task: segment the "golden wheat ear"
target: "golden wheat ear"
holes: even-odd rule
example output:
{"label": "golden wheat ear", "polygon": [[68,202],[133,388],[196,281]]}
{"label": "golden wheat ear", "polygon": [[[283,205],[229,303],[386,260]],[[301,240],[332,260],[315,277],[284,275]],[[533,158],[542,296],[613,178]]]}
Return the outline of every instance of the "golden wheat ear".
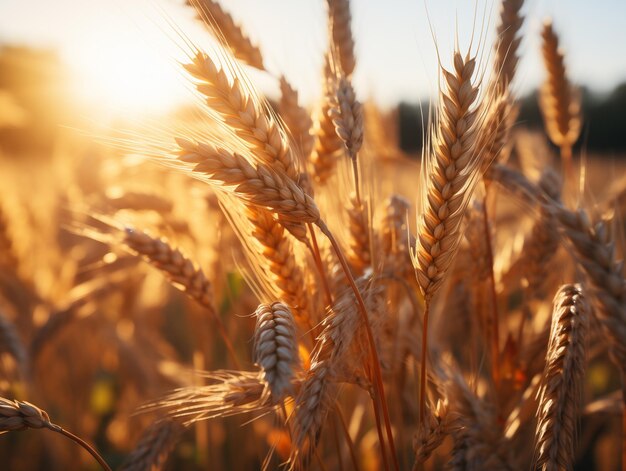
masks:
{"label": "golden wheat ear", "polygon": [[187,0],[186,3],[196,9],[197,17],[202,21],[209,31],[219,39],[224,41],[236,59],[260,70],[264,70],[262,54],[260,50],[248,37],[241,26],[236,23],[230,13],[223,9],[219,2],[212,0]]}
{"label": "golden wheat ear", "polygon": [[565,285],[559,289],[554,300],[550,337],[546,359],[546,366],[539,393],[538,419],[535,436],[537,457],[536,465],[539,470],[572,469],[575,453],[575,441],[576,423],[582,399],[581,391],[585,367],[585,349],[586,333],[589,322],[590,308],[580,285]]}
{"label": "golden wheat ear", "polygon": [[580,135],[582,118],[581,120],[580,98],[579,93],[568,80],[564,59],[564,53],[559,47],[559,39],[554,29],[551,21],[546,21],[542,30],[542,50],[547,77],[540,93],[540,107],[543,114],[546,130],[551,141],[560,148],[563,162],[564,173],[567,179],[572,179],[571,170],[572,148]]}

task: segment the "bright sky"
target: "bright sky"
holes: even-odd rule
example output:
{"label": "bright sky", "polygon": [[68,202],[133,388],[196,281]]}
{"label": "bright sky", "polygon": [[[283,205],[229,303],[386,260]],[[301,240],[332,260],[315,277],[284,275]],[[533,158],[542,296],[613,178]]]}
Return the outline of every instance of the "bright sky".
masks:
{"label": "bright sky", "polygon": [[[105,104],[119,113],[139,107],[146,111],[160,110],[180,100],[188,86],[175,62],[183,57],[178,47],[182,42],[165,18],[195,41],[202,41],[205,32],[193,20],[193,13],[178,0],[0,0],[0,41],[56,48],[64,59],[78,74],[77,91],[84,99]],[[498,0],[352,0],[353,27],[357,48],[356,87],[362,98],[373,97],[382,104],[391,105],[399,100],[416,101],[436,91],[437,72],[435,48],[430,29],[432,25],[444,64],[448,64],[457,26],[462,47],[468,45],[471,33],[488,32],[487,44],[491,45],[498,7]],[[604,92],[626,78],[626,57],[621,50],[626,43],[626,0],[527,0],[523,10],[530,20],[526,23],[517,87],[522,93],[538,85],[543,74],[540,60],[538,34],[543,17],[553,16],[567,54],[567,61],[572,79]],[[325,42],[324,0],[228,0],[222,2],[261,47],[268,67],[274,74],[284,73],[300,90],[305,100],[312,100],[318,93],[322,53]]]}

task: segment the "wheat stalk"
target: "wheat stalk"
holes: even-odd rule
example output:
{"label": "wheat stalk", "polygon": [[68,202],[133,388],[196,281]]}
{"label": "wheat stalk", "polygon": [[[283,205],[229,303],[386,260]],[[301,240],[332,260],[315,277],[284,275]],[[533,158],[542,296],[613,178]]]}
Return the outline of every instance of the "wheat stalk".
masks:
{"label": "wheat stalk", "polygon": [[237,24],[229,13],[225,11],[217,1],[211,0],[187,0],[187,4],[193,6],[196,10],[198,16],[207,26],[209,31],[225,41],[233,55],[238,59],[247,64],[260,70],[264,70],[263,58],[260,49],[252,43],[243,30],[241,26]]}
{"label": "wheat stalk", "polygon": [[538,420],[536,430],[537,467],[543,470],[573,470],[574,447],[576,424],[581,398],[580,391],[584,374],[585,352],[585,339],[588,322],[589,310],[581,285],[566,285],[561,287],[555,296],[550,337],[546,359],[546,366],[539,394]]}

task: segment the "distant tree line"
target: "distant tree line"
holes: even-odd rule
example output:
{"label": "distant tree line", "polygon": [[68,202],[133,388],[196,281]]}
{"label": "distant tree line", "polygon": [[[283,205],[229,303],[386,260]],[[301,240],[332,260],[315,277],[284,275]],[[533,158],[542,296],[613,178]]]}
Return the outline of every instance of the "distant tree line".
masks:
{"label": "distant tree line", "polygon": [[[577,145],[592,152],[607,153],[626,153],[626,82],[619,85],[610,93],[603,95],[596,94],[585,88],[581,90],[583,117],[583,130]],[[403,102],[398,106],[399,132],[400,145],[405,151],[412,153],[420,151],[424,137],[423,123],[427,122],[429,111],[429,103],[413,104]],[[540,129],[544,126],[538,102],[538,95],[536,91],[520,99],[520,111],[517,124],[534,129]]]}

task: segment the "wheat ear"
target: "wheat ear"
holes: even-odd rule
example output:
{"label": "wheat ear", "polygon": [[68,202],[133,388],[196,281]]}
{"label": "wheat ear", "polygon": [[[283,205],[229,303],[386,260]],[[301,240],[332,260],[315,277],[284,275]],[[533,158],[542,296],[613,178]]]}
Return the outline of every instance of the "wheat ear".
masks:
{"label": "wheat ear", "polygon": [[500,21],[497,28],[497,38],[495,48],[495,72],[498,78],[499,89],[503,91],[507,89],[513,79],[519,59],[518,50],[522,39],[518,34],[525,18],[519,13],[525,0],[502,0],[500,8]]}
{"label": "wheat ear", "polygon": [[245,33],[240,25],[237,24],[229,13],[225,11],[217,1],[211,0],[187,0],[187,4],[192,6],[196,9],[197,15],[207,26],[210,32],[214,34],[220,39],[224,39],[234,57],[247,64],[260,70],[264,70],[263,58],[260,49],[254,45]]}
{"label": "wheat ear", "polygon": [[357,276],[361,276],[366,268],[372,264],[371,255],[370,238],[367,208],[365,204],[359,201],[355,192],[350,195],[347,209],[349,220],[349,232],[350,236],[349,249],[346,256]]}
{"label": "wheat ear", "polygon": [[576,423],[581,400],[581,390],[584,373],[585,353],[585,339],[589,318],[589,307],[580,285],[565,285],[559,289],[555,297],[552,318],[552,324],[546,359],[546,366],[539,393],[538,421],[536,431],[537,468],[547,471],[569,470],[573,468],[573,464]]}
{"label": "wheat ear", "polygon": [[176,286],[181,287],[184,292],[208,310],[228,349],[234,363],[239,367],[236,353],[225,328],[214,306],[211,284],[207,279],[202,270],[194,266],[193,262],[164,240],[151,237],[147,233],[130,228],[126,228],[125,233],[124,243],[131,249],[143,257],[152,265],[164,273]]}
{"label": "wheat ear", "polygon": [[410,248],[412,245],[407,227],[410,204],[408,200],[402,196],[398,195],[393,195],[385,202],[384,214],[381,224],[381,248],[386,257],[385,262],[385,271],[399,274],[405,278],[413,275],[413,268],[411,263]]}
{"label": "wheat ear", "polygon": [[571,178],[571,168],[572,148],[579,136],[581,128],[580,101],[577,93],[567,78],[563,52],[559,48],[558,37],[553,28],[552,22],[548,21],[544,24],[542,32],[542,49],[545,67],[547,72],[547,78],[541,90],[540,97],[540,106],[543,114],[547,132],[552,142],[560,148],[563,161],[565,175]]}
{"label": "wheat ear", "polygon": [[491,471],[502,470],[512,471],[517,468],[512,465],[511,445],[502,433],[502,428],[498,422],[495,409],[491,403],[476,395],[469,387],[459,373],[454,373],[445,388],[450,406],[450,412],[454,418],[451,424],[452,430],[451,434],[454,442],[451,459],[449,463],[449,469],[458,471],[467,470],[487,470]]}
{"label": "wheat ear", "polygon": [[276,288],[278,296],[286,302],[293,310],[297,318],[306,324],[309,320],[308,297],[305,291],[305,285],[304,274],[294,256],[294,251],[292,243],[285,235],[283,226],[276,220],[270,212],[263,209],[249,206],[246,210],[246,216],[252,225],[252,235],[258,244],[258,252],[263,255],[263,261],[272,277],[272,286]]}
{"label": "wheat ear", "polygon": [[413,470],[418,471],[423,464],[442,443],[451,430],[451,414],[449,413],[447,401],[443,400],[439,400],[432,414],[429,414],[428,423],[423,423],[418,426],[418,430],[413,442],[413,448],[415,452],[415,460]]}
{"label": "wheat ear", "polygon": [[179,389],[155,403],[146,405],[144,410],[161,410],[167,412],[172,418],[185,419],[184,425],[188,426],[198,421],[221,417],[226,417],[243,413],[267,411],[272,407],[272,397],[266,393],[266,385],[259,371],[213,371],[204,375],[212,383],[206,386],[190,387]]}
{"label": "wheat ear", "polygon": [[207,143],[195,143],[188,140],[178,138],[177,142],[180,148],[179,155],[180,161],[194,165],[191,169],[191,174],[204,175],[209,182],[217,183],[222,187],[230,187],[235,195],[251,204],[268,208],[272,210],[285,220],[297,223],[317,223],[320,219],[320,213],[314,201],[303,189],[298,183],[284,174],[261,162],[250,163],[244,156]]}
{"label": "wheat ear", "polygon": [[478,95],[478,87],[471,83],[476,63],[474,58],[464,57],[458,51],[454,55],[454,72],[443,71],[447,89],[441,93],[440,108],[433,143],[432,153],[426,157],[426,164],[424,174],[427,181],[421,197],[423,211],[418,220],[418,235],[414,256],[414,262],[418,283],[426,299],[430,299],[441,285],[447,270],[451,264],[461,236],[460,229],[465,209],[478,175],[479,156],[475,148],[478,119],[478,109],[471,109]]}
{"label": "wheat ear", "polygon": [[254,156],[276,170],[283,172],[293,180],[298,181],[299,173],[286,136],[284,131],[268,110],[267,105],[262,103],[237,76],[230,79],[224,68],[220,67],[205,53],[198,52],[192,63],[184,65],[186,69],[197,81],[197,90],[204,95],[209,108],[243,141],[247,144]]}
{"label": "wheat ear", "polygon": [[119,471],[159,471],[163,469],[170,454],[184,430],[184,427],[172,420],[166,419],[154,423],[145,430],[134,449],[125,460]]}
{"label": "wheat ear", "polygon": [[621,374],[623,407],[622,412],[623,427],[622,440],[622,466],[626,469],[626,281],[623,276],[624,261],[616,261],[615,244],[611,241],[609,231],[605,223],[601,221],[593,225],[584,211],[572,212],[560,206],[554,205],[553,210],[574,250],[576,261],[585,272],[595,295],[600,305],[593,312],[600,322],[604,333],[608,341],[610,355]]}
{"label": "wheat ear", "polygon": [[94,457],[105,471],[111,471],[111,469],[104,460],[92,447],[79,437],[76,436],[59,426],[51,422],[49,416],[45,411],[30,403],[24,401],[10,400],[0,396],[0,434],[5,432],[20,431],[28,429],[40,429],[45,428],[61,434],[70,439],[82,447]]}
{"label": "wheat ear", "polygon": [[283,75],[280,79],[280,84],[281,96],[279,104],[280,113],[295,142],[300,148],[300,154],[304,160],[307,160],[312,151],[315,141],[312,132],[313,122],[309,112],[298,103],[298,93],[291,85]]}
{"label": "wheat ear", "polygon": [[332,41],[332,50],[336,50],[338,54],[341,67],[343,73],[349,76],[353,73],[355,67],[356,61],[354,53],[354,41],[351,29],[351,19],[350,4],[349,0],[327,0],[329,21],[330,33]]}
{"label": "wheat ear", "polygon": [[335,82],[336,78],[331,66],[332,59],[328,56],[325,62],[323,82],[323,93],[317,114],[314,130],[315,140],[314,150],[311,156],[311,161],[313,169],[313,174],[316,181],[321,184],[325,183],[334,172],[343,144],[336,132],[331,113],[334,101]]}
{"label": "wheat ear", "polygon": [[14,271],[17,266],[17,260],[13,251],[13,243],[11,235],[9,231],[9,224],[6,217],[6,213],[0,204],[0,266],[13,269]]}
{"label": "wheat ear", "polygon": [[447,87],[440,92],[439,113],[433,138],[432,151],[425,159],[426,164],[421,172],[425,180],[421,196],[422,213],[418,219],[417,240],[412,257],[418,284],[427,302],[423,320],[422,361],[420,408],[420,419],[424,417],[425,398],[428,309],[432,297],[442,284],[447,270],[452,262],[460,240],[463,215],[479,173],[480,155],[475,151],[480,113],[473,105],[478,95],[478,87],[471,83],[476,63],[474,58],[464,57],[457,50],[454,55],[454,72],[441,69]]}
{"label": "wheat ear", "polygon": [[254,336],[254,354],[255,362],[262,368],[264,379],[270,392],[273,401],[278,402],[282,400],[285,395],[292,392],[292,382],[299,363],[295,321],[288,306],[279,302],[275,302],[270,305],[266,304],[259,305],[255,313],[257,319]]}
{"label": "wheat ear", "polygon": [[347,78],[342,77],[337,80],[330,114],[337,134],[344,143],[347,153],[351,160],[355,160],[363,142],[364,125],[363,124],[363,111],[361,103],[356,99],[356,95],[351,83]]}
{"label": "wheat ear", "polygon": [[[345,289],[337,298],[323,324],[324,328],[318,339],[312,355],[311,365],[296,397],[293,425],[294,446],[290,460],[293,466],[308,458],[317,443],[324,421],[331,406],[336,383],[342,380],[352,379],[350,372],[367,359],[367,348],[356,344],[357,357],[353,353],[360,329],[365,326],[359,312],[359,308],[355,302],[355,295],[351,289]],[[360,278],[356,283],[364,297],[371,321],[380,320],[382,307],[385,303],[381,299],[382,289],[378,286],[370,286],[370,278]]]}

